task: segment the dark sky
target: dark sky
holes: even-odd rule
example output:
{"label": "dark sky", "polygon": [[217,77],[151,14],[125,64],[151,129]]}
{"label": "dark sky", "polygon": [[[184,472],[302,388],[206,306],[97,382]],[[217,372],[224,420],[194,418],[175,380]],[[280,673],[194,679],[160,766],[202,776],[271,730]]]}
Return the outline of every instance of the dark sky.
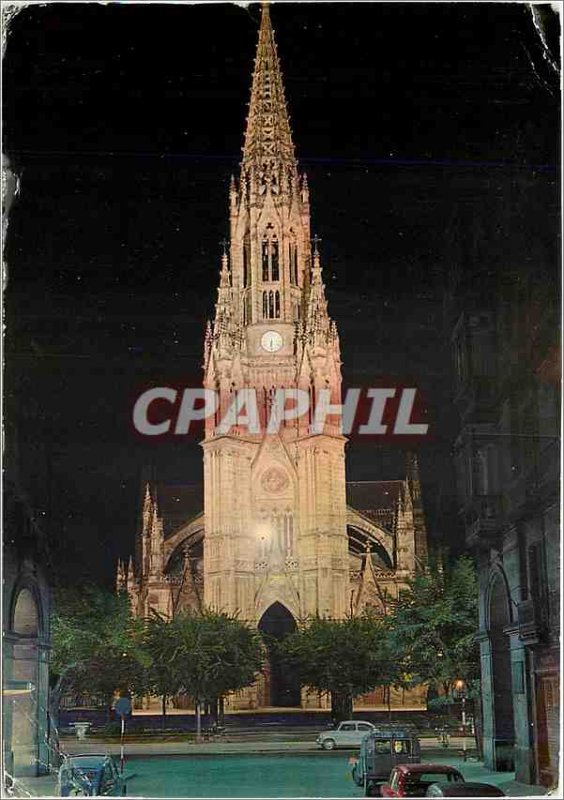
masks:
{"label": "dark sky", "polygon": [[[17,447],[18,481],[38,516],[48,526],[62,580],[89,578],[108,581],[116,558],[132,549],[141,474],[150,465],[162,479],[181,482],[201,481],[200,452],[196,442],[147,444],[131,435],[131,405],[140,387],[200,379],[203,326],[214,305],[221,239],[227,234],[227,185],[240,156],[260,11],[258,6],[124,4],[53,3],[25,8],[11,21],[4,65],[4,149],[20,179],[20,191],[11,208],[5,255],[9,280],[5,298],[6,412],[10,449]],[[366,385],[379,376],[415,382],[427,399],[435,436],[419,451],[433,539],[459,546],[450,455],[457,419],[452,399],[445,294],[454,260],[479,282],[484,267],[501,275],[519,259],[541,274],[557,275],[559,87],[549,61],[556,51],[557,22],[547,6],[541,11],[550,52],[545,52],[525,4],[277,3],[272,10],[298,157],[310,180],[313,230],[319,234],[330,309],[340,328],[346,383]],[[349,452],[350,479],[401,477],[403,451],[354,443]]]}

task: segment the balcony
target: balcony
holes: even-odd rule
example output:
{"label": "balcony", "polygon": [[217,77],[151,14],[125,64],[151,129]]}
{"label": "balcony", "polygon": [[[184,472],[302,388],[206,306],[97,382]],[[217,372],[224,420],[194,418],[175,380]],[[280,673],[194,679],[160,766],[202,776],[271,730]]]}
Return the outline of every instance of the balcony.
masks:
{"label": "balcony", "polygon": [[480,495],[473,497],[464,510],[464,520],[467,546],[480,548],[489,547],[497,543],[500,534],[499,530],[501,525],[502,509],[501,495]]}

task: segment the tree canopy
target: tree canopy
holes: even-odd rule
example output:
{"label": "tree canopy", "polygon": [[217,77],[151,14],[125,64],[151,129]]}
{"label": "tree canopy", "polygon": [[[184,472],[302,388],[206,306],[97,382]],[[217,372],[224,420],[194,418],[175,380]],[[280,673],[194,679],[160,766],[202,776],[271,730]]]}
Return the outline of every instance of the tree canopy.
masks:
{"label": "tree canopy", "polygon": [[400,663],[413,684],[427,683],[448,692],[455,680],[462,680],[468,685],[479,677],[479,650],[476,638],[478,626],[478,591],[475,567],[471,558],[463,556],[444,568],[436,565],[408,580],[406,588],[401,591],[390,619],[390,639],[395,659]]}
{"label": "tree canopy", "polygon": [[76,590],[57,591],[54,597],[54,606],[51,618],[51,650],[50,667],[53,685],[52,694],[57,704],[62,691],[103,695],[109,703],[115,691],[143,691],[145,686],[145,671],[149,662],[144,640],[144,625],[142,620],[135,619],[131,612],[127,596],[123,594],[117,595],[96,587],[91,586]]}
{"label": "tree canopy", "polygon": [[150,683],[154,691],[164,696],[184,692],[194,698],[196,706],[198,734],[200,725],[200,709],[203,702],[217,708],[218,701],[229,692],[239,690],[253,683],[263,664],[264,651],[259,632],[235,618],[223,613],[205,611],[200,613],[186,612],[176,615],[171,621],[155,616],[148,623],[148,646],[152,661],[149,669]]}
{"label": "tree canopy", "polygon": [[365,612],[361,617],[351,617],[341,620],[313,618],[282,641],[281,646],[285,658],[296,668],[302,683],[320,691],[331,693],[332,715],[335,720],[350,717],[354,698],[374,689],[378,686],[396,682],[399,678],[389,649],[387,621]]}
{"label": "tree canopy", "polygon": [[229,692],[238,690],[252,683],[261,669],[263,658],[263,648],[258,632],[237,619],[226,614],[206,611],[199,614],[187,612],[177,615],[169,622],[170,634],[166,640],[167,655],[173,668],[178,687],[201,701],[214,699]]}

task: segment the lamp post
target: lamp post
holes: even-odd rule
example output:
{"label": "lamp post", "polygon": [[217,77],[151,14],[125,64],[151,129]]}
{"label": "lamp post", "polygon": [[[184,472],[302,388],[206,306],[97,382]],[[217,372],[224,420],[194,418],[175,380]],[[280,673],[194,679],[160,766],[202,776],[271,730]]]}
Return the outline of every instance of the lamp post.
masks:
{"label": "lamp post", "polygon": [[465,762],[467,757],[466,738],[466,708],[465,710],[466,695],[465,684],[463,680],[460,679],[455,682],[455,689],[456,695],[461,701],[461,716],[463,739],[463,759]]}

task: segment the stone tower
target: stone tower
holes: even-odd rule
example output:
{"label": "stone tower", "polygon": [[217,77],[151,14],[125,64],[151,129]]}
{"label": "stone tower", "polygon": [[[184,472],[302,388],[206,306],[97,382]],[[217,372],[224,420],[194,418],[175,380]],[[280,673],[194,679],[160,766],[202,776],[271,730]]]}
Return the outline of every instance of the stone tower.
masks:
{"label": "stone tower", "polygon": [[[229,195],[230,244],[222,256],[215,316],[206,333],[204,360],[204,386],[219,393],[219,409],[215,419],[207,420],[204,442],[204,504],[206,527],[204,550],[204,598],[206,606],[234,613],[255,624],[271,606],[281,607],[297,619],[313,614],[342,618],[348,610],[349,576],[344,457],[345,438],[341,434],[339,417],[329,415],[321,428],[314,427],[311,415],[284,422],[275,433],[267,430],[277,389],[304,390],[313,402],[323,394],[332,404],[340,401],[341,385],[339,340],[336,328],[328,313],[317,242],[311,243],[309,193],[306,176],[298,171],[268,5],[263,5],[242,160],[238,180],[232,177]],[[255,391],[260,426],[231,426],[227,433],[218,423],[232,406],[234,392],[247,389]]]}

